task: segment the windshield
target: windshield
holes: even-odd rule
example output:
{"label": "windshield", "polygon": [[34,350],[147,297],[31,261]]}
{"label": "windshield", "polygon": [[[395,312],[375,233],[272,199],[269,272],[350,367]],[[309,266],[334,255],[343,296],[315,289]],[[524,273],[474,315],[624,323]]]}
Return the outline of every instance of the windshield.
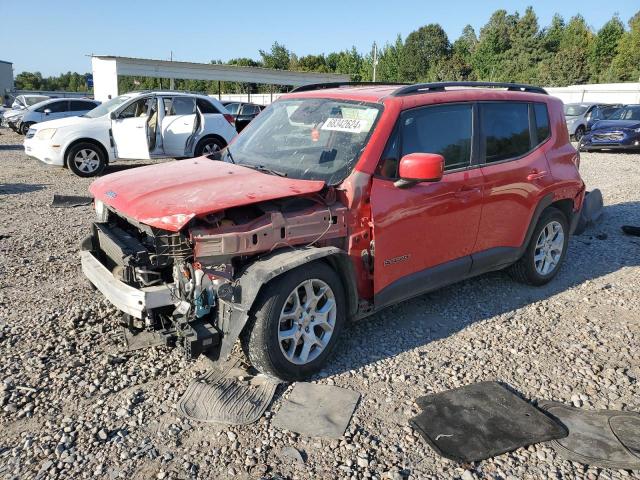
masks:
{"label": "windshield", "polygon": [[49,104],[50,100],[46,100],[33,104],[27,108],[27,110],[32,111],[33,111],[41,107],[42,106]]}
{"label": "windshield", "polygon": [[578,116],[582,115],[586,112],[589,107],[589,105],[572,104],[567,104],[564,106],[564,110],[565,116]]}
{"label": "windshield", "polygon": [[108,114],[117,108],[124,103],[132,98],[131,96],[121,95],[105,102],[101,104],[92,110],[81,116],[91,118],[96,118],[101,117]]}
{"label": "windshield", "polygon": [[379,115],[381,107],[376,105],[326,99],[294,99],[277,101],[262,112],[236,139],[229,148],[233,163],[272,170],[293,178],[325,181],[329,185],[340,183],[349,173],[363,149]]}
{"label": "windshield", "polygon": [[617,110],[612,113],[608,118],[608,120],[640,120],[640,105],[638,106],[628,107],[624,107]]}

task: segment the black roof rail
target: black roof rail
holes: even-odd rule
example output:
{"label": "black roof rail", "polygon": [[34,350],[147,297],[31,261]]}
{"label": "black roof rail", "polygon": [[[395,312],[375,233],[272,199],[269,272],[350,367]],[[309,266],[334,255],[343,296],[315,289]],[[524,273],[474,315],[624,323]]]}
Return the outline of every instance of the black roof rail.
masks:
{"label": "black roof rail", "polygon": [[288,93],[295,93],[309,91],[343,87],[356,86],[393,86],[400,85],[405,86],[410,85],[406,83],[386,82],[329,82],[327,83],[321,83],[304,85],[297,87]]}
{"label": "black roof rail", "polygon": [[422,93],[435,92],[441,92],[450,87],[473,87],[504,88],[510,91],[516,91],[534,93],[547,94],[545,89],[541,87],[523,84],[500,82],[486,82],[464,81],[453,81],[449,82],[445,82],[423,83],[410,85],[399,88],[392,93],[392,96],[402,96]]}

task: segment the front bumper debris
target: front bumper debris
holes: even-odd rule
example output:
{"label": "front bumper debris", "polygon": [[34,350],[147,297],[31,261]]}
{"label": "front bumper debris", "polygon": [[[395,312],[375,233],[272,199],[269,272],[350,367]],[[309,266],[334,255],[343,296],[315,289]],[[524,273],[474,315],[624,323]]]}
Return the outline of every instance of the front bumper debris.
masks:
{"label": "front bumper debris", "polygon": [[115,306],[120,310],[138,319],[142,319],[144,312],[157,308],[174,304],[171,292],[166,285],[151,286],[138,289],[127,284],[115,278],[111,272],[89,251],[80,251],[82,270],[85,275],[96,288]]}

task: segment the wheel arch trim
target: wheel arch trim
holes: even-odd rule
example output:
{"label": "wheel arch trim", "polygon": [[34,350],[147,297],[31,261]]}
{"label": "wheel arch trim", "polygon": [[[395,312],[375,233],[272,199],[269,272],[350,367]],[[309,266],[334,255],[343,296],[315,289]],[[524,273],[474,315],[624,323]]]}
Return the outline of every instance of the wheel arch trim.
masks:
{"label": "wheel arch trim", "polygon": [[236,283],[234,291],[235,302],[221,301],[220,309],[226,309],[226,314],[220,314],[221,326],[223,333],[222,343],[220,351],[220,358],[224,358],[228,355],[247,322],[251,311],[260,293],[266,284],[287,272],[315,261],[325,261],[340,277],[344,287],[348,318],[353,318],[357,312],[358,298],[353,265],[347,253],[336,247],[320,247],[276,251],[248,265],[241,273]]}

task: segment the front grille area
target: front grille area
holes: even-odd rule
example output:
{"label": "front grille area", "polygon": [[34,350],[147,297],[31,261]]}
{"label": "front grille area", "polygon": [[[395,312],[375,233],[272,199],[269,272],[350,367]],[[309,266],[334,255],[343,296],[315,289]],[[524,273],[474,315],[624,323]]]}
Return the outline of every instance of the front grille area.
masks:
{"label": "front grille area", "polygon": [[610,132],[612,133],[594,134],[593,135],[593,139],[597,141],[619,141],[623,139],[625,135],[621,132]]}
{"label": "front grille area", "polygon": [[192,255],[192,248],[187,239],[181,232],[171,232],[140,224],[135,224],[124,218],[110,212],[110,217],[109,226],[124,232],[132,237],[143,246],[148,251],[150,266],[157,268],[164,268],[173,264],[174,260],[184,259]]}

